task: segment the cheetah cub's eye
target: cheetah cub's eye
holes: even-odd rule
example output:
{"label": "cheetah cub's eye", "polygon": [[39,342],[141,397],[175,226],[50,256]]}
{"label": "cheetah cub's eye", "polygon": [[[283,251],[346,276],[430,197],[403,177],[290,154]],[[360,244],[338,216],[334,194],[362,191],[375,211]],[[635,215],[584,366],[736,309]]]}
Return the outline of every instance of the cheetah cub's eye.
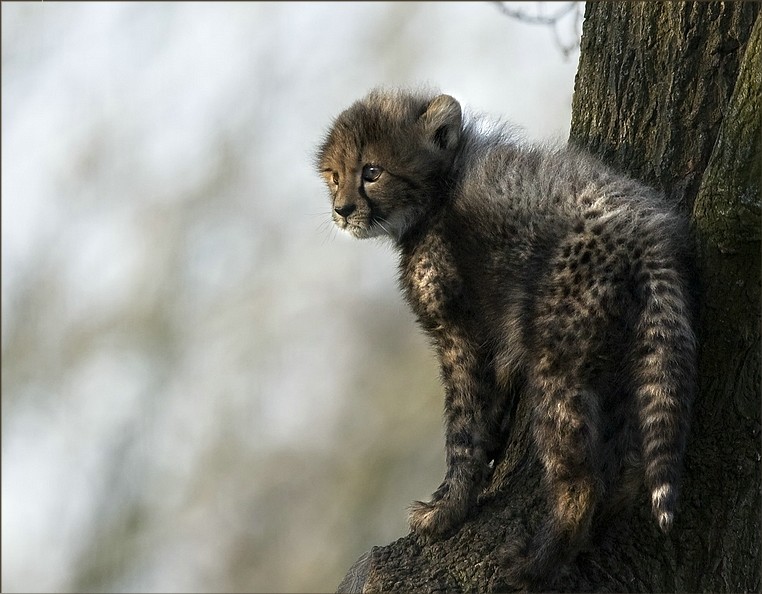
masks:
{"label": "cheetah cub's eye", "polygon": [[374,182],[378,180],[384,170],[381,167],[373,165],[367,164],[363,167],[362,174],[362,179],[367,182]]}
{"label": "cheetah cub's eye", "polygon": [[334,185],[338,185],[339,181],[339,176],[338,172],[333,172],[332,177],[332,181]]}

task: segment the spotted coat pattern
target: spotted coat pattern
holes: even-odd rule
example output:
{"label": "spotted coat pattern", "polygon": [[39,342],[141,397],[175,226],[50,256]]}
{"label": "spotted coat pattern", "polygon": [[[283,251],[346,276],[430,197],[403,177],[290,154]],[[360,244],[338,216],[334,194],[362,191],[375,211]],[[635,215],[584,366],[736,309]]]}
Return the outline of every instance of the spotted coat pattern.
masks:
{"label": "spotted coat pattern", "polygon": [[572,146],[555,149],[519,146],[503,127],[463,117],[459,104],[450,96],[400,91],[375,91],[340,115],[318,152],[317,164],[331,191],[335,223],[358,237],[383,236],[392,239],[400,254],[400,284],[406,298],[438,352],[445,395],[447,475],[429,502],[415,502],[410,509],[410,528],[425,537],[442,538],[462,524],[488,476],[490,463],[502,444],[501,426],[515,386],[521,386],[520,397],[531,399],[534,444],[543,465],[550,512],[541,527],[525,546],[511,548],[505,564],[509,581],[530,588],[549,587],[560,568],[587,542],[593,521],[608,500],[633,487],[622,478],[634,474],[646,485],[657,524],[666,532],[671,527],[676,509],[680,470],[695,387],[696,349],[689,284],[690,242],[687,223],[658,192],[612,170]]}

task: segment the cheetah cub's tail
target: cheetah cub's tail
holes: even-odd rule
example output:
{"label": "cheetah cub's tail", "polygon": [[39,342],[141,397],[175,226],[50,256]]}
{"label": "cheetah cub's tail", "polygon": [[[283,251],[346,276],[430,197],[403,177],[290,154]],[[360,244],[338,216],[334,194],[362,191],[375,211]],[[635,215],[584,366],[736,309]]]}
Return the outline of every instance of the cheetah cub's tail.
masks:
{"label": "cheetah cub's tail", "polygon": [[637,327],[637,337],[635,351],[635,395],[641,431],[645,481],[651,496],[652,511],[662,531],[667,533],[672,525],[676,507],[679,481],[691,408],[696,384],[696,341],[692,326],[692,318],[685,280],[664,251],[660,254],[645,254],[641,262],[641,283],[643,307]]}

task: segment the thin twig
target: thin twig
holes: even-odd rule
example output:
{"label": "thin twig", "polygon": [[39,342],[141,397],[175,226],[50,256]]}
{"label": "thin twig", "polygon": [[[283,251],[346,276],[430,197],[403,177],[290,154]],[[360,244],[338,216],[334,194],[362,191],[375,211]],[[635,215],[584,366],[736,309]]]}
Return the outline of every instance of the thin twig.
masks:
{"label": "thin twig", "polygon": [[577,2],[571,2],[554,14],[550,16],[536,15],[531,15],[519,10],[509,8],[504,2],[498,1],[494,2],[502,13],[508,16],[529,24],[553,25],[576,8]]}
{"label": "thin twig", "polygon": [[[568,59],[569,55],[579,47],[579,40],[576,34],[579,24],[582,18],[582,7],[584,3],[576,1],[565,3],[567,4],[551,15],[534,14],[534,15],[522,10],[517,10],[508,6],[506,2],[493,2],[502,13],[509,17],[528,24],[551,26],[553,30],[554,41],[556,45],[562,53],[564,59]],[[575,32],[575,36],[572,42],[564,42],[561,38],[559,31],[559,24],[568,14],[573,14],[573,25]]]}

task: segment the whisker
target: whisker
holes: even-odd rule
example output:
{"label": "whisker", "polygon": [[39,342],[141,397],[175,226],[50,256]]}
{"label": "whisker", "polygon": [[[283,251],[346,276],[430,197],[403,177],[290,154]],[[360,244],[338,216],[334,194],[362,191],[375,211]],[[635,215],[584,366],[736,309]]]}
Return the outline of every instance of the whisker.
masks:
{"label": "whisker", "polygon": [[332,213],[332,209],[326,209],[328,210],[313,211],[304,213],[308,216],[313,217],[317,216],[330,218]]}
{"label": "whisker", "polygon": [[318,224],[317,229],[318,233],[324,236],[320,245],[324,245],[328,240],[332,240],[338,232],[338,230],[332,218],[330,210],[319,213],[310,213],[310,215],[317,216],[321,216],[323,220]]}
{"label": "whisker", "polygon": [[[382,217],[376,216],[374,220],[386,233],[390,238],[399,240],[401,233],[398,235],[392,232],[394,228],[393,224],[389,220]],[[382,222],[387,224],[389,226],[388,228],[382,224]]]}
{"label": "whisker", "polygon": [[386,220],[380,217],[374,217],[373,222],[382,228],[387,235],[391,235],[390,230],[384,225],[382,221],[386,222],[388,225],[388,220]]}

